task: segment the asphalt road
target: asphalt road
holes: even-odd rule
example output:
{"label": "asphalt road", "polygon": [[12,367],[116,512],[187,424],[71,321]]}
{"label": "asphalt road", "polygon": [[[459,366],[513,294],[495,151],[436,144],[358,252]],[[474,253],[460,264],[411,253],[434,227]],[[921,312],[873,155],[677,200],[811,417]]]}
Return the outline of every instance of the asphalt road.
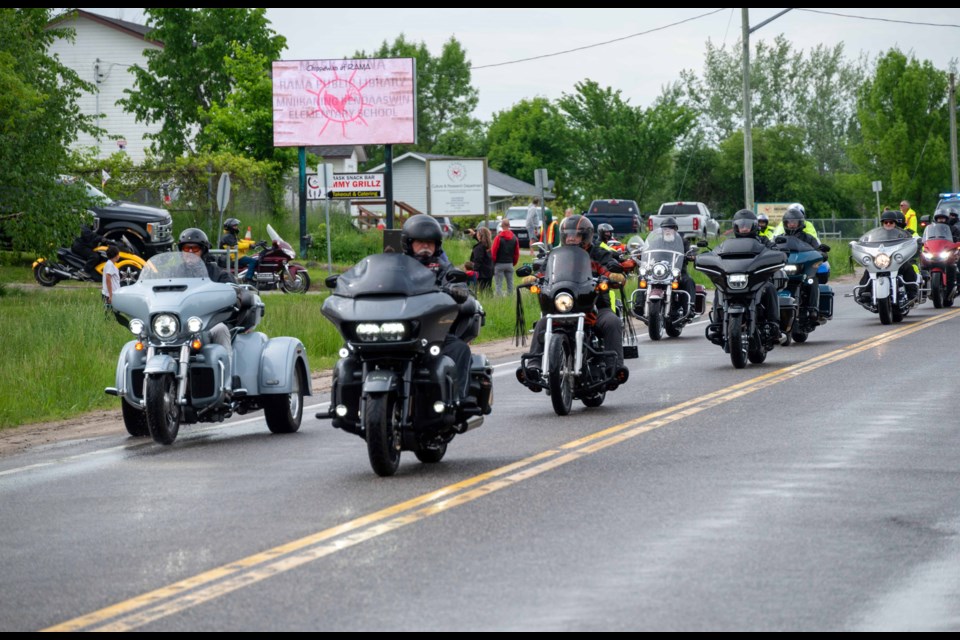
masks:
{"label": "asphalt road", "polygon": [[454,439],[443,462],[426,466],[405,451],[397,476],[379,479],[370,469],[363,441],[311,417],[327,396],[316,397],[298,434],[270,435],[259,413],[215,426],[187,426],[169,448],[122,433],[46,445],[0,458],[1,630],[290,631],[943,631],[960,629],[960,482],[960,431],[954,406],[959,309],[934,310],[929,303],[889,327],[842,295],[851,287],[837,284],[836,315],[804,344],[776,348],[764,363],[736,371],[723,351],[703,338],[703,324],[689,326],[678,339],[643,340],[628,383],[593,410],[577,404],[571,416],[557,417],[546,394],[534,394],[517,384],[510,356],[495,361],[495,407],[483,426]]}

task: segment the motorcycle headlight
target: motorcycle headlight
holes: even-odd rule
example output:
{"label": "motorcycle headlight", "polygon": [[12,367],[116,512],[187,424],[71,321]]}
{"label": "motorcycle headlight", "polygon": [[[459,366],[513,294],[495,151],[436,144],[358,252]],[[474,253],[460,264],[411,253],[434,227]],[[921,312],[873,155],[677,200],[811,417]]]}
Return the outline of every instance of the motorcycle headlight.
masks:
{"label": "motorcycle headlight", "polygon": [[[922,253],[923,257],[928,260],[932,260],[934,258],[934,254],[932,252],[924,250]],[[942,258],[948,257],[942,254],[941,255]]]}
{"label": "motorcycle headlight", "polygon": [[784,265],[784,270],[787,275],[793,275],[797,273],[798,269],[797,265],[794,264]]}
{"label": "motorcycle headlight", "polygon": [[358,339],[363,342],[388,341],[402,341],[407,335],[407,326],[401,322],[387,322],[383,323],[361,323],[356,326],[356,334]]}
{"label": "motorcycle headlight", "polygon": [[889,255],[884,253],[880,253],[875,257],[874,262],[878,268],[883,269],[887,268],[891,264],[891,259]]}
{"label": "motorcycle headlight", "polygon": [[675,267],[674,266],[671,273],[674,278],[678,278],[680,275],[680,269]]}
{"label": "motorcycle headlight", "polygon": [[138,336],[142,334],[144,328],[144,324],[142,320],[134,318],[130,321],[128,326],[130,330],[133,334]]}
{"label": "motorcycle headlight", "polygon": [[662,263],[658,263],[653,266],[653,276],[657,278],[663,278],[667,275],[668,271],[667,266]]}
{"label": "motorcycle headlight", "polygon": [[193,316],[188,319],[187,324],[187,328],[189,332],[194,333],[199,332],[202,328],[202,321],[199,317]]}
{"label": "motorcycle headlight", "polygon": [[557,310],[561,313],[567,313],[573,308],[574,300],[572,294],[565,292],[561,292],[555,296],[554,303]]}
{"label": "motorcycle headlight", "polygon": [[175,316],[168,314],[159,314],[154,318],[152,326],[154,333],[162,339],[167,339],[176,336],[179,331],[179,322]]}
{"label": "motorcycle headlight", "polygon": [[646,266],[642,265],[639,269],[639,275],[644,276],[646,275],[648,271]]}
{"label": "motorcycle headlight", "polygon": [[939,257],[940,259],[945,260],[951,257],[952,251],[950,250],[945,250],[940,252]]}
{"label": "motorcycle headlight", "polygon": [[732,289],[742,289],[746,287],[748,280],[748,276],[745,274],[732,274],[727,276],[727,280],[728,286]]}

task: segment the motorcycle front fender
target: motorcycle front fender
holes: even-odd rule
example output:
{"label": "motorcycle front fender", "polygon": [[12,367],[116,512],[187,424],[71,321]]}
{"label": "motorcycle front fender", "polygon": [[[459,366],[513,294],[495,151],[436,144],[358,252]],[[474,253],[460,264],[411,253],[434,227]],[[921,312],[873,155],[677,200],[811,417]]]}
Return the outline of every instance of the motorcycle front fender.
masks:
{"label": "motorcycle front fender", "polygon": [[662,300],[665,296],[665,290],[661,287],[650,287],[648,295],[648,299],[652,301],[655,300]]}
{"label": "motorcycle front fender", "polygon": [[890,296],[891,290],[891,280],[889,276],[881,276],[874,279],[873,284],[873,289],[874,301],[881,300]]}
{"label": "motorcycle front fender", "polygon": [[32,263],[32,268],[34,269],[39,265],[47,261],[46,260],[45,258],[38,258],[37,260]]}
{"label": "motorcycle front fender", "polygon": [[400,378],[398,374],[394,372],[385,370],[375,370],[368,372],[363,382],[362,392],[365,397],[370,394],[389,393],[395,391],[398,387],[400,383]]}
{"label": "motorcycle front fender", "polygon": [[146,363],[144,371],[144,375],[170,374],[177,375],[179,366],[177,360],[166,354],[154,354]]}
{"label": "motorcycle front fender", "polygon": [[746,308],[741,305],[732,304],[727,307],[725,311],[728,316],[737,316],[742,315],[746,312]]}

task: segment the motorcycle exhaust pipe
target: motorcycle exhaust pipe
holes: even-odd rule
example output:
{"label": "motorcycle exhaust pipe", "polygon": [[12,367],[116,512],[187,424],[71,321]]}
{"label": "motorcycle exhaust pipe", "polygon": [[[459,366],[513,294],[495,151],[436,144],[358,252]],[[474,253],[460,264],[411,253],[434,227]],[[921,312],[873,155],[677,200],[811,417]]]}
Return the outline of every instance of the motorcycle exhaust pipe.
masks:
{"label": "motorcycle exhaust pipe", "polygon": [[481,415],[477,416],[471,416],[467,418],[464,425],[460,426],[457,430],[459,434],[465,433],[470,430],[474,429],[482,425],[484,421],[484,417]]}

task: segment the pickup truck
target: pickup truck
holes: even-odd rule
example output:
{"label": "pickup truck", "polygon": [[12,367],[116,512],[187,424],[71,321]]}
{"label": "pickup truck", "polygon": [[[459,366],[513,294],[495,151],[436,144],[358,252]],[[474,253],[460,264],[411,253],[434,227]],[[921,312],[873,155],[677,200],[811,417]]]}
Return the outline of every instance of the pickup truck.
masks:
{"label": "pickup truck", "polygon": [[631,200],[608,199],[593,201],[584,216],[593,223],[595,229],[601,224],[606,223],[612,225],[614,236],[626,243],[629,237],[640,234],[642,229],[640,209],[635,201]]}
{"label": "pickup truck", "polygon": [[660,222],[667,217],[673,217],[677,222],[679,231],[683,237],[695,240],[704,240],[717,237],[719,230],[719,222],[713,218],[707,206],[701,202],[670,202],[661,204],[657,214],[648,218],[647,229],[651,231],[659,226]]}

